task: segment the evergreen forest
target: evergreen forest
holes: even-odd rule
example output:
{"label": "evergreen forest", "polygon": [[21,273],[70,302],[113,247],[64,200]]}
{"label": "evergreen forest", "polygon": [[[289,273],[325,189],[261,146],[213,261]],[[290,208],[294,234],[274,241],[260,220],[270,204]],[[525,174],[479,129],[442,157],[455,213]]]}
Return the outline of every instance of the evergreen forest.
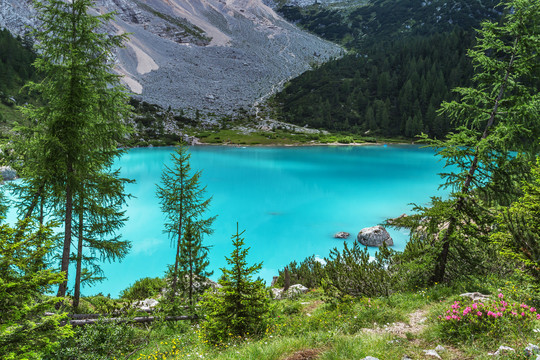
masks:
{"label": "evergreen forest", "polygon": [[322,65],[290,81],[273,99],[273,105],[277,116],[291,123],[330,130],[383,136],[412,138],[421,133],[440,138],[455,127],[447,121],[437,116],[436,112],[442,101],[456,100],[452,88],[469,85],[474,69],[466,50],[475,45],[475,30],[483,19],[499,19],[501,9],[497,9],[494,1],[460,1],[449,4],[437,1],[430,2],[408,1],[376,1],[354,9],[317,5],[313,5],[304,9],[285,5],[279,10],[287,19],[322,37],[342,44],[349,51],[343,57]]}

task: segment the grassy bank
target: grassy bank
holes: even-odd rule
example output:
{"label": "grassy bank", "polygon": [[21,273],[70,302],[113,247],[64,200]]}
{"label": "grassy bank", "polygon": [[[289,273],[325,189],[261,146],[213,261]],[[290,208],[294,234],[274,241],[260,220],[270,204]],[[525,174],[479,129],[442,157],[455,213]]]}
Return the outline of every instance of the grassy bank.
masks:
{"label": "grassy bank", "polygon": [[412,359],[428,359],[424,351],[441,346],[445,349],[437,351],[442,359],[494,359],[487,353],[494,352],[502,345],[511,347],[516,350],[497,359],[536,359],[524,356],[525,347],[530,343],[538,345],[540,341],[540,333],[533,330],[540,328],[540,321],[532,319],[528,324],[521,321],[507,320],[493,323],[493,329],[468,333],[465,328],[458,328],[457,332],[451,333],[441,317],[458,302],[473,303],[459,294],[469,291],[479,291],[490,296],[493,301],[498,301],[502,293],[506,302],[536,306],[539,298],[518,288],[510,282],[496,279],[466,281],[454,286],[439,285],[410,292],[399,292],[386,297],[330,299],[319,289],[312,289],[308,293],[285,300],[272,300],[270,320],[263,334],[233,340],[220,346],[207,344],[200,332],[199,323],[180,322],[174,323],[157,322],[149,326],[135,326],[119,325],[101,329],[108,332],[107,342],[100,355],[89,353],[99,347],[92,346],[92,341],[103,341],[102,336],[89,326],[79,329],[75,339],[87,339],[87,358],[144,359],[209,359],[238,360],[255,359],[259,360],[332,359],[362,359],[368,355],[381,359],[401,359],[407,356]]}

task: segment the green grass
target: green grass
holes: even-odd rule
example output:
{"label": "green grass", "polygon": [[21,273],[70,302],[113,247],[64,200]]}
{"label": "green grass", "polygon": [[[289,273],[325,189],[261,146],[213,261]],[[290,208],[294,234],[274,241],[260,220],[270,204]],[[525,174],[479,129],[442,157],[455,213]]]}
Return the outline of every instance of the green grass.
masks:
{"label": "green grass", "polygon": [[240,131],[229,129],[225,130],[194,132],[193,135],[199,138],[201,142],[208,144],[239,145],[274,145],[278,146],[289,145],[306,145],[329,144],[353,144],[376,143],[382,144],[389,143],[397,143],[410,142],[410,140],[395,138],[397,139],[366,137],[353,134],[313,134],[297,133],[280,130],[270,132],[258,131],[247,133],[243,133]]}
{"label": "green grass", "polygon": [[[466,287],[476,285],[469,283],[453,286],[437,285],[412,292],[397,293],[388,297],[368,298],[350,298],[339,301],[326,299],[321,291],[312,291],[296,299],[273,301],[270,324],[262,337],[255,339],[244,339],[219,347],[207,345],[199,335],[197,325],[184,323],[176,329],[164,326],[153,330],[152,340],[131,359],[189,359],[198,358],[226,360],[254,359],[261,360],[285,359],[296,352],[304,350],[317,352],[320,360],[357,359],[372,356],[382,359],[400,359],[405,355],[415,359],[424,357],[423,350],[433,349],[440,344],[448,350],[439,354],[444,359],[493,359],[486,353],[495,351],[501,345],[512,346],[519,354],[529,342],[537,345],[540,341],[540,333],[531,332],[519,333],[510,331],[498,339],[484,334],[478,334],[470,341],[451,341],[441,335],[437,320],[441,310],[448,308]],[[410,314],[420,310],[427,317],[420,332],[412,328],[409,332],[398,334],[384,330],[398,322],[408,323]],[[489,282],[483,285],[486,292],[494,293],[501,284]],[[534,326],[540,329],[540,321]],[[521,357],[506,357],[516,359]]]}

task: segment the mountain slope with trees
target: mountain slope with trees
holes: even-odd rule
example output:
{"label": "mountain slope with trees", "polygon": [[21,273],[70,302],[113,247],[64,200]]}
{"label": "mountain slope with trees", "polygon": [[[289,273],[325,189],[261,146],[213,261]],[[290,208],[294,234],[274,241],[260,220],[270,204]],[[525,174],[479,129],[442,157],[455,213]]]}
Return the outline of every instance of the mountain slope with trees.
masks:
{"label": "mountain slope with trees", "polygon": [[343,44],[350,50],[348,55],[323,65],[292,80],[273,98],[272,103],[276,117],[291,123],[333,130],[360,133],[368,132],[376,135],[413,137],[423,131],[433,137],[441,137],[454,127],[435,113],[441,102],[456,99],[451,88],[470,85],[473,68],[465,50],[475,45],[474,27],[478,27],[482,20],[499,18],[500,12],[494,9],[495,3],[489,0],[478,2],[461,1],[449,6],[440,1],[428,2],[396,0],[392,1],[375,1],[370,4],[353,8],[336,8],[314,5],[304,8],[285,6],[279,9],[288,19],[319,35]]}

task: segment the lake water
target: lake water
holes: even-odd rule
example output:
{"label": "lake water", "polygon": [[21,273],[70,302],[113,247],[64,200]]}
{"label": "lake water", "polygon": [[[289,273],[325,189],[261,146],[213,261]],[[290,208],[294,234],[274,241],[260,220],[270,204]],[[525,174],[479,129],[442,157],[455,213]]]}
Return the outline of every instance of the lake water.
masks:
{"label": "lake water", "polygon": [[[190,148],[192,170],[202,170],[201,183],[207,185],[207,194],[213,198],[208,215],[219,215],[214,224],[214,234],[205,238],[204,243],[211,246],[210,265],[214,271],[213,280],[222,275],[219,269],[226,266],[225,256],[232,251],[231,236],[236,230],[236,222],[244,233],[246,245],[250,247],[248,262],[264,262],[260,275],[269,284],[273,276],[292,260],[300,261],[313,254],[321,258],[327,257],[330,249],[343,246],[343,240],[334,239],[333,234],[339,231],[351,232],[350,243],[362,228],[377,225],[385,220],[411,211],[410,203],[426,204],[432,195],[441,194],[437,190],[443,165],[434,155],[433,150],[410,145],[393,146],[247,147],[196,146]],[[127,191],[134,196],[128,203],[127,213],[129,220],[122,232],[124,238],[133,241],[132,252],[120,263],[103,264],[107,280],[90,288],[82,288],[83,296],[100,292],[117,296],[120,291],[139,278],[162,276],[168,264],[173,262],[175,252],[167,235],[162,232],[164,219],[154,192],[165,163],[169,165],[173,148],[143,148],[131,150],[117,162],[123,176],[137,181],[127,186]],[[394,240],[394,249],[403,250],[407,240],[407,233],[388,229]]]}

